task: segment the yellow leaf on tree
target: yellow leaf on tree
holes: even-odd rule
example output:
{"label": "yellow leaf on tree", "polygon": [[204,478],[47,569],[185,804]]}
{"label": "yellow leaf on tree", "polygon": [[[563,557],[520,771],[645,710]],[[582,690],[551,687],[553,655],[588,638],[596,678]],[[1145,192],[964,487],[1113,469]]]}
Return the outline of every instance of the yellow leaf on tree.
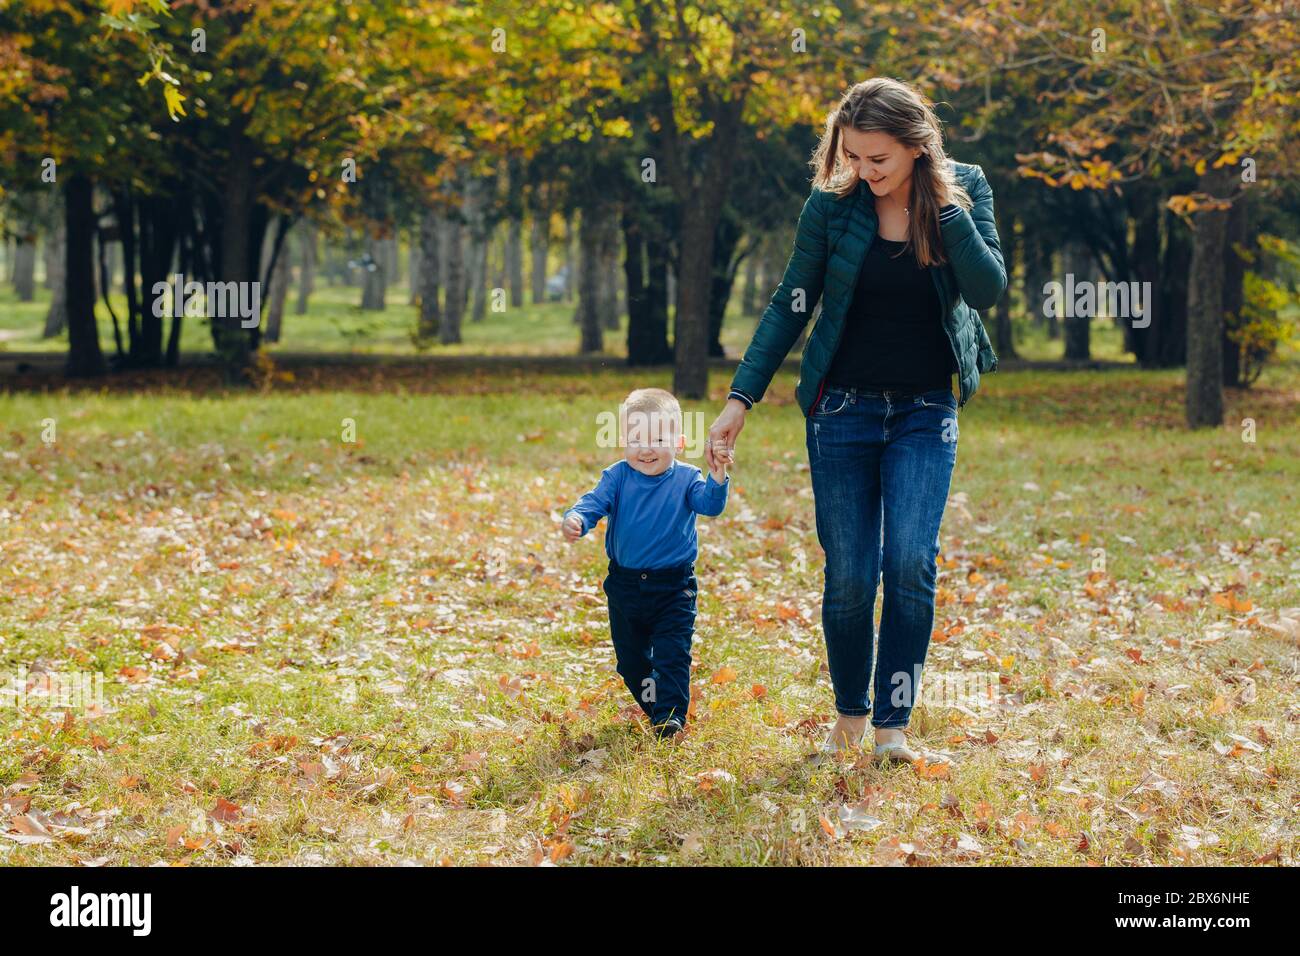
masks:
{"label": "yellow leaf on tree", "polygon": [[164,97],[170,118],[174,121],[179,121],[179,117],[187,115],[183,105],[185,98],[174,85],[164,85]]}

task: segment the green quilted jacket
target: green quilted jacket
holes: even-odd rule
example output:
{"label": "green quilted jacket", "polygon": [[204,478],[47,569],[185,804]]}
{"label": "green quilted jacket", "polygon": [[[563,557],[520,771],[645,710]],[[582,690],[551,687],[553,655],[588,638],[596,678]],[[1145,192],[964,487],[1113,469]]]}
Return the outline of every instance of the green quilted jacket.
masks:
{"label": "green quilted jacket", "polygon": [[[799,216],[794,249],[781,282],[764,311],[730,386],[757,403],[812,314],[818,299],[824,296],[821,313],[803,349],[796,400],[807,417],[824,391],[825,378],[840,340],[862,263],[879,225],[868,184],[860,181],[856,190],[844,199],[814,187]],[[995,226],[992,192],[980,166],[953,162],[954,174],[974,202],[970,212],[951,205],[939,220],[947,264],[930,268],[943,308],[943,324],[955,355],[960,387],[959,406],[963,406],[977,390],[981,374],[997,370],[998,360],[977,310],[993,306],[1007,287],[1006,271]],[[794,311],[794,292],[803,289],[802,311]]]}

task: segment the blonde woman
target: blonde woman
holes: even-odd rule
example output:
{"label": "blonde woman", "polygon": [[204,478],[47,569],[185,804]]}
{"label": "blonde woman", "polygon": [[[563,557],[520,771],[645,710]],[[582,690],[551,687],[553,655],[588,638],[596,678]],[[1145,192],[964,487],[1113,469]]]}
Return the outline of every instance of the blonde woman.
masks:
{"label": "blonde woman", "polygon": [[[838,718],[820,752],[859,746],[871,723],[876,760],[916,760],[905,736],[933,626],[939,532],[956,459],[959,410],[977,390],[981,373],[996,370],[998,361],[976,309],[989,309],[1006,290],[1007,276],[994,221],[992,193],[980,167],[954,162],[944,152],[941,129],[930,102],[911,85],[889,78],[873,78],[854,85],[831,112],[813,157],[814,185],[800,215],[792,257],[733,378],[727,403],[710,430],[705,457],[733,449],[748,412],[760,400],[821,297],[823,310],[804,347],[795,398],[804,414],[818,537],[826,556],[822,620]],[[878,653],[873,654],[873,614],[878,582],[884,582]]]}

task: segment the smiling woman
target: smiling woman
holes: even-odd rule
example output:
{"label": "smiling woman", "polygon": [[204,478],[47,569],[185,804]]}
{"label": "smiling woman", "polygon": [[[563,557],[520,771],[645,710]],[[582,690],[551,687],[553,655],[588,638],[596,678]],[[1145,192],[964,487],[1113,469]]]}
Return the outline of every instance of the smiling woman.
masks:
{"label": "smiling woman", "polygon": [[[974,392],[980,372],[996,369],[996,358],[971,303],[983,308],[1000,297],[1008,282],[994,223],[991,191],[979,168],[953,162],[944,154],[941,129],[929,102],[912,86],[887,78],[874,78],[853,86],[828,116],[825,131],[812,157],[814,187],[800,218],[792,258],[736,373],[727,405],[710,432],[710,449],[731,449],[749,408],[759,400],[825,289],[824,308],[804,350],[797,396],[804,412],[818,536],[826,554],[822,620],[838,719],[818,754],[858,746],[871,717],[877,760],[916,760],[904,737],[933,626],[939,532],[956,457],[958,410]],[[877,660],[873,660],[873,614],[878,584],[885,584]],[[960,398],[951,391],[953,373],[958,375]]]}
{"label": "smiling woman", "polygon": [[952,218],[960,209],[971,210],[975,205],[944,154],[941,127],[930,102],[911,86],[889,78],[873,78],[853,87],[828,119],[827,127],[810,162],[815,171],[814,185],[842,199],[854,194],[866,181],[879,219],[879,234],[889,239],[911,242],[918,263],[924,267],[945,262],[938,226],[942,217]]}

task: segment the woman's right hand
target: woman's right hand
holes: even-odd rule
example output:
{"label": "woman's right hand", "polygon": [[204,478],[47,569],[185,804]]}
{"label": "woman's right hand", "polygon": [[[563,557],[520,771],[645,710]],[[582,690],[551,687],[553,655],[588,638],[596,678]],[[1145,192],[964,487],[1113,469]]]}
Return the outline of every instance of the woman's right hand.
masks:
{"label": "woman's right hand", "polygon": [[[723,460],[729,463],[734,462],[734,450],[737,438],[744,427],[747,406],[738,399],[733,398],[728,400],[722,411],[709,430],[705,451],[706,460],[711,470],[715,470]],[[715,448],[724,449],[731,453],[724,459],[715,460]]]}

